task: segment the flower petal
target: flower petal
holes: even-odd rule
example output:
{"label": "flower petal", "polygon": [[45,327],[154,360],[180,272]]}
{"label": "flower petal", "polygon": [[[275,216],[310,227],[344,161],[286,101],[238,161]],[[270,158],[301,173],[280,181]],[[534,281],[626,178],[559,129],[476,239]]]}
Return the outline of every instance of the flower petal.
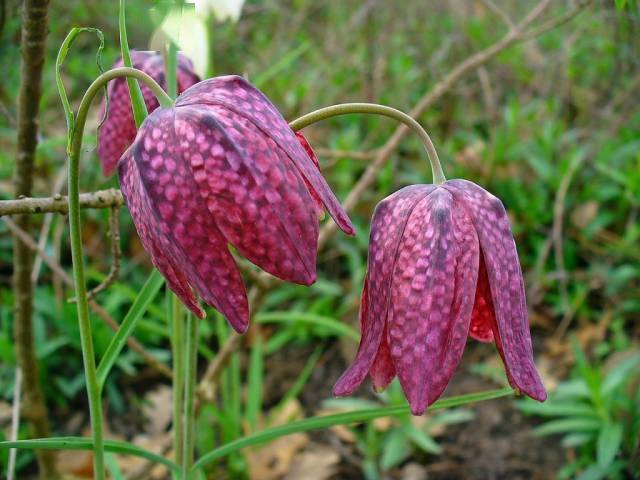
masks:
{"label": "flower petal", "polygon": [[130,152],[138,168],[144,190],[138,194],[147,197],[158,228],[155,235],[162,234],[171,248],[168,253],[172,255],[177,253],[177,263],[186,278],[207,303],[218,309],[238,332],[244,332],[248,326],[249,315],[246,294],[238,269],[227,247],[226,242],[208,210],[201,196],[189,164],[183,155],[174,128],[174,109],[157,109],[144,122]]}
{"label": "flower petal", "polygon": [[[306,152],[309,156],[320,173],[321,173],[320,165],[316,155],[311,146],[301,132],[296,132],[295,134],[301,144]],[[316,212],[317,216],[321,219],[324,214],[324,206],[320,198],[316,192],[305,178],[305,183],[314,201],[316,208]]]}
{"label": "flower petal", "polygon": [[194,294],[187,280],[176,263],[181,256],[181,252],[176,247],[174,243],[169,241],[164,234],[144,189],[137,166],[131,155],[131,150],[127,150],[124,155],[119,165],[119,175],[122,192],[132,217],[142,244],[149,254],[154,265],[166,279],[169,286],[187,307],[202,319],[206,315],[200,307]]}
{"label": "flower petal", "polygon": [[379,348],[370,371],[370,375],[374,389],[379,392],[384,390],[391,382],[396,375],[395,365],[391,356],[388,338],[388,327],[385,327]]}
{"label": "flower petal", "polygon": [[414,208],[402,238],[391,286],[391,300],[388,319],[391,352],[401,384],[409,401],[413,414],[419,415],[442,394],[460,361],[468,334],[477,278],[479,249],[478,242],[471,220],[465,210],[456,205],[451,194],[442,188],[437,188]]}
{"label": "flower petal", "polygon": [[349,218],[326,182],[280,113],[265,95],[243,78],[238,76],[223,76],[203,81],[183,93],[176,101],[177,106],[201,104],[220,105],[248,119],[256,125],[265,135],[270,137],[288,156],[303,177],[318,195],[337,224],[346,234],[353,235],[355,231]]}
{"label": "flower petal", "polygon": [[494,340],[493,330],[496,324],[493,303],[491,298],[491,294],[482,252],[480,252],[480,257],[478,278],[469,334],[473,338],[482,342],[490,342]]}
{"label": "flower petal", "polygon": [[301,176],[282,159],[284,155],[277,145],[246,119],[223,107],[215,106],[205,107],[177,107],[176,128],[182,151],[189,161],[201,194],[226,239],[236,247],[241,254],[266,271],[282,279],[308,285],[315,281],[318,231],[318,223],[311,208],[312,200]]}
{"label": "flower petal", "polygon": [[444,187],[451,191],[456,199],[464,205],[473,220],[482,249],[494,307],[497,329],[493,334],[503,351],[505,367],[512,381],[512,385],[534,399],[542,401],[547,397],[534,363],[523,278],[515,244],[505,208],[499,199],[477,185],[464,180],[453,180],[445,183]]}
{"label": "flower petal", "polygon": [[389,306],[391,279],[399,249],[399,245],[409,217],[416,204],[436,188],[432,185],[414,185],[402,189],[388,197],[378,204],[373,215],[369,245],[367,302],[362,302],[366,309],[362,323],[362,335],[358,352],[354,361],[338,380],[333,389],[334,396],[343,396],[352,393],[362,382],[371,369],[380,346],[384,329],[387,322],[387,313]]}
{"label": "flower petal", "polygon": [[[101,162],[104,175],[108,176],[112,174],[121,156],[127,147],[134,141],[136,134],[136,129],[126,78],[117,78],[108,84],[109,111],[103,124],[99,126],[97,152]],[[164,88],[166,87],[163,56],[155,52],[131,51],[132,66],[148,74]],[[183,91],[199,81],[199,77],[193,72],[193,67],[190,60],[179,52],[177,76],[179,92]],[[152,92],[146,85],[142,85],[141,90],[149,114],[160,105]],[[123,62],[121,58],[114,64],[114,68],[123,66]],[[103,102],[103,114],[107,104]]]}

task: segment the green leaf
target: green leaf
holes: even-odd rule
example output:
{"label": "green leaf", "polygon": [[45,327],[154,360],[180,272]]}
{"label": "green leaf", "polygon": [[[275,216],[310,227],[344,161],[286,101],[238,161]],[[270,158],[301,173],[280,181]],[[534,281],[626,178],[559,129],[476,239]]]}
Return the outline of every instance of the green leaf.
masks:
{"label": "green leaf", "polygon": [[533,414],[541,416],[573,416],[588,417],[590,416],[597,417],[597,414],[591,406],[583,403],[574,403],[565,401],[559,402],[548,401],[544,403],[540,403],[532,400],[525,400],[517,404],[518,408],[522,411],[529,414]]}
{"label": "green leaf", "polygon": [[[200,458],[193,466],[193,470],[202,468],[219,458],[247,447],[267,442],[273,439],[296,433],[304,432],[326,428],[337,425],[360,423],[380,417],[404,415],[409,414],[409,407],[405,404],[350,412],[330,415],[313,417],[283,425],[266,429],[256,433],[238,439],[209,452]],[[483,392],[442,399],[434,403],[428,410],[431,411],[465,405],[476,402],[498,398],[513,394],[513,390],[509,388]]]}
{"label": "green leaf", "polygon": [[402,428],[393,428],[387,435],[383,444],[380,465],[383,470],[388,470],[396,466],[408,457],[412,452],[412,448],[407,436]]}
{"label": "green leaf", "polygon": [[622,10],[626,7],[627,3],[627,0],[615,0],[615,3],[616,9],[621,10]]}
{"label": "green leaf", "polygon": [[599,467],[606,469],[614,459],[621,445],[623,433],[623,425],[619,423],[606,422],[598,435],[597,446],[597,462]]}
{"label": "green leaf", "polygon": [[593,433],[572,433],[565,436],[562,440],[562,445],[565,447],[573,447],[581,445],[590,441],[595,438]]}
{"label": "green leaf", "polygon": [[591,466],[576,476],[576,480],[600,480],[607,477],[607,471],[600,467],[600,466],[596,464]]}
{"label": "green leaf", "polygon": [[406,425],[406,432],[409,438],[422,450],[429,453],[436,454],[440,454],[442,451],[442,449],[432,437],[422,430],[417,428],[411,424]]}
{"label": "green leaf", "polygon": [[155,268],[148,278],[139,294],[127,313],[120,327],[108,346],[106,351],[98,366],[97,371],[98,382],[101,388],[102,388],[111,369],[127,340],[134,330],[137,323],[142,317],[164,283],[164,278]]}
{"label": "green leaf", "polygon": [[359,341],[360,337],[359,333],[349,326],[333,318],[317,314],[292,311],[282,311],[280,312],[269,312],[256,314],[255,321],[259,323],[305,323],[324,327],[331,331],[339,336],[347,336],[355,341]]}
{"label": "green leaf", "polygon": [[[128,77],[127,82],[129,90],[136,127],[140,127],[145,118],[147,117],[148,113],[140,87],[136,80]],[[121,48],[121,52],[123,63],[126,67],[132,67],[132,62],[128,42],[126,24],[126,15],[125,0],[120,0],[119,5],[119,37]]]}
{"label": "green leaf", "polygon": [[125,480],[125,477],[120,469],[117,461],[113,454],[109,452],[105,456],[105,460],[106,466],[110,474],[112,480]]}
{"label": "green leaf", "polygon": [[602,384],[602,391],[605,396],[613,391],[626,381],[629,376],[634,372],[638,364],[640,364],[640,354],[637,354],[623,361],[617,365],[610,371],[607,374]]}
{"label": "green leaf", "polygon": [[258,416],[262,409],[263,387],[263,349],[261,336],[260,338],[259,334],[256,338],[251,350],[248,374],[248,387],[246,405],[246,415],[251,431],[255,431],[257,424]]}
{"label": "green leaf", "polygon": [[[16,448],[21,449],[74,450],[93,450],[93,442],[91,438],[81,437],[52,437],[45,439],[39,439],[8,441],[0,442],[0,449]],[[105,440],[104,445],[106,453],[107,452],[129,455],[146,459],[166,466],[172,470],[177,472],[179,470],[177,465],[170,460],[142,448],[126,442],[109,440]]]}
{"label": "green leaf", "polygon": [[599,430],[601,423],[598,419],[586,418],[570,418],[568,419],[563,419],[551,421],[546,423],[541,426],[534,429],[534,434],[541,436],[560,433],[573,432],[587,432]]}

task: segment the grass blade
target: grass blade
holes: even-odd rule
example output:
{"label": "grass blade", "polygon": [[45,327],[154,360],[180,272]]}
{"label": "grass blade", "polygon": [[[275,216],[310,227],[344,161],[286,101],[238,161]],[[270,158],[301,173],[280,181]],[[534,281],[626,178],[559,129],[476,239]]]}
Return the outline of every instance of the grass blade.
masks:
{"label": "grass blade", "polygon": [[[295,433],[304,432],[326,428],[337,425],[359,423],[385,416],[405,415],[409,413],[409,408],[406,404],[379,408],[366,409],[355,411],[323,416],[313,417],[283,425],[266,429],[251,435],[246,436],[222,446],[202,456],[194,465],[193,470],[202,468],[219,458],[223,457],[244,448],[270,441],[270,440]],[[510,387],[501,389],[447,398],[435,402],[429,409],[431,411],[465,405],[475,402],[503,397],[514,393]]]}
{"label": "grass blade", "polygon": [[97,371],[98,380],[101,390],[111,369],[127,340],[135,328],[137,323],[146,311],[149,305],[153,300],[164,283],[164,278],[155,268],[148,278],[139,294],[127,313],[120,327],[108,346],[106,351],[98,366]]}
{"label": "grass blade", "polygon": [[[45,439],[37,439],[10,441],[0,442],[0,449],[10,448],[27,449],[70,450],[93,450],[93,443],[91,438],[83,437],[53,437]],[[154,453],[132,444],[126,442],[109,440],[105,440],[104,445],[106,453],[107,452],[129,455],[146,459],[166,466],[173,471],[178,471],[178,467],[170,460]]]}
{"label": "grass blade", "polygon": [[346,336],[356,341],[360,341],[360,334],[353,328],[333,318],[317,314],[301,312],[286,312],[274,312],[258,313],[255,317],[256,323],[288,323],[292,322],[299,323],[304,323],[324,327],[331,331],[338,336]]}

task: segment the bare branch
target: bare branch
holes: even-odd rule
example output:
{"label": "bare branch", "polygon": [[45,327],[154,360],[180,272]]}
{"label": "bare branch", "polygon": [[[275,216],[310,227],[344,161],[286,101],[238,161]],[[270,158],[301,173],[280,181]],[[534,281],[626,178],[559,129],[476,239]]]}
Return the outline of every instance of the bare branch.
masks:
{"label": "bare branch", "polygon": [[[68,213],[68,196],[54,195],[53,197],[31,198],[20,198],[13,200],[4,200],[0,201],[0,217],[7,215],[32,214],[46,213],[50,212],[55,213]],[[116,189],[108,189],[89,193],[80,194],[80,207],[85,209],[90,208],[98,209],[103,208],[109,208],[115,206],[121,206],[125,203],[120,191]]]}

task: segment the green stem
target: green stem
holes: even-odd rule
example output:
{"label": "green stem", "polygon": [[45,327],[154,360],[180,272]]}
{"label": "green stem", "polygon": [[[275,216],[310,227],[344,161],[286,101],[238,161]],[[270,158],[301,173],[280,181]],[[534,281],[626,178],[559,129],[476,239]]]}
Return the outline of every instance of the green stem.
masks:
{"label": "green stem", "polygon": [[165,76],[167,83],[167,92],[170,97],[175,99],[178,95],[177,72],[177,46],[174,42],[169,40],[166,47],[165,66]]}
{"label": "green stem", "polygon": [[[144,98],[140,86],[133,78],[127,78],[127,82],[131,100],[134,120],[138,129],[148,114]],[[126,17],[125,0],[120,0],[119,5],[119,37],[121,49],[121,53],[123,64],[127,67],[132,68],[133,66],[129,49],[126,25]]]}
{"label": "green stem", "polygon": [[194,461],[195,439],[194,397],[195,391],[197,372],[198,331],[199,321],[191,312],[188,316],[187,325],[186,364],[185,369],[186,373],[185,384],[184,421],[185,427],[183,449],[182,469],[183,475],[182,480],[188,480],[190,477],[190,470]]}
{"label": "green stem", "polygon": [[362,103],[344,103],[322,108],[309,113],[291,122],[290,126],[295,132],[315,123],[333,117],[348,114],[373,114],[380,115],[392,118],[404,124],[413,130],[421,139],[429,159],[432,171],[434,184],[439,185],[446,181],[439,159],[437,152],[430,137],[421,125],[414,119],[410,116],[394,108],[378,104]]}
{"label": "green stem", "polygon": [[[177,297],[167,288],[166,292],[169,300],[169,311],[171,322],[171,327],[172,333],[171,338],[173,365],[173,420],[174,448],[175,462],[181,469],[183,466],[184,418],[183,419],[184,407],[185,365],[184,332],[184,324],[181,305]],[[180,478],[175,475],[174,478]]]}
{"label": "green stem", "polygon": [[85,281],[79,198],[79,163],[85,123],[91,103],[99,91],[112,79],[126,76],[138,79],[146,84],[158,98],[161,104],[172,104],[171,100],[157,83],[145,73],[131,68],[121,67],[101,74],[91,85],[86,92],[81,102],[73,130],[68,134],[72,136],[69,157],[69,174],[68,178],[70,238],[73,268],[73,276],[76,293],[78,318],[91,421],[94,450],[94,473],[97,480],[105,479],[104,462],[104,449],[101,394],[97,373],[94,348],[92,341],[91,321],[89,315],[87,292]]}

